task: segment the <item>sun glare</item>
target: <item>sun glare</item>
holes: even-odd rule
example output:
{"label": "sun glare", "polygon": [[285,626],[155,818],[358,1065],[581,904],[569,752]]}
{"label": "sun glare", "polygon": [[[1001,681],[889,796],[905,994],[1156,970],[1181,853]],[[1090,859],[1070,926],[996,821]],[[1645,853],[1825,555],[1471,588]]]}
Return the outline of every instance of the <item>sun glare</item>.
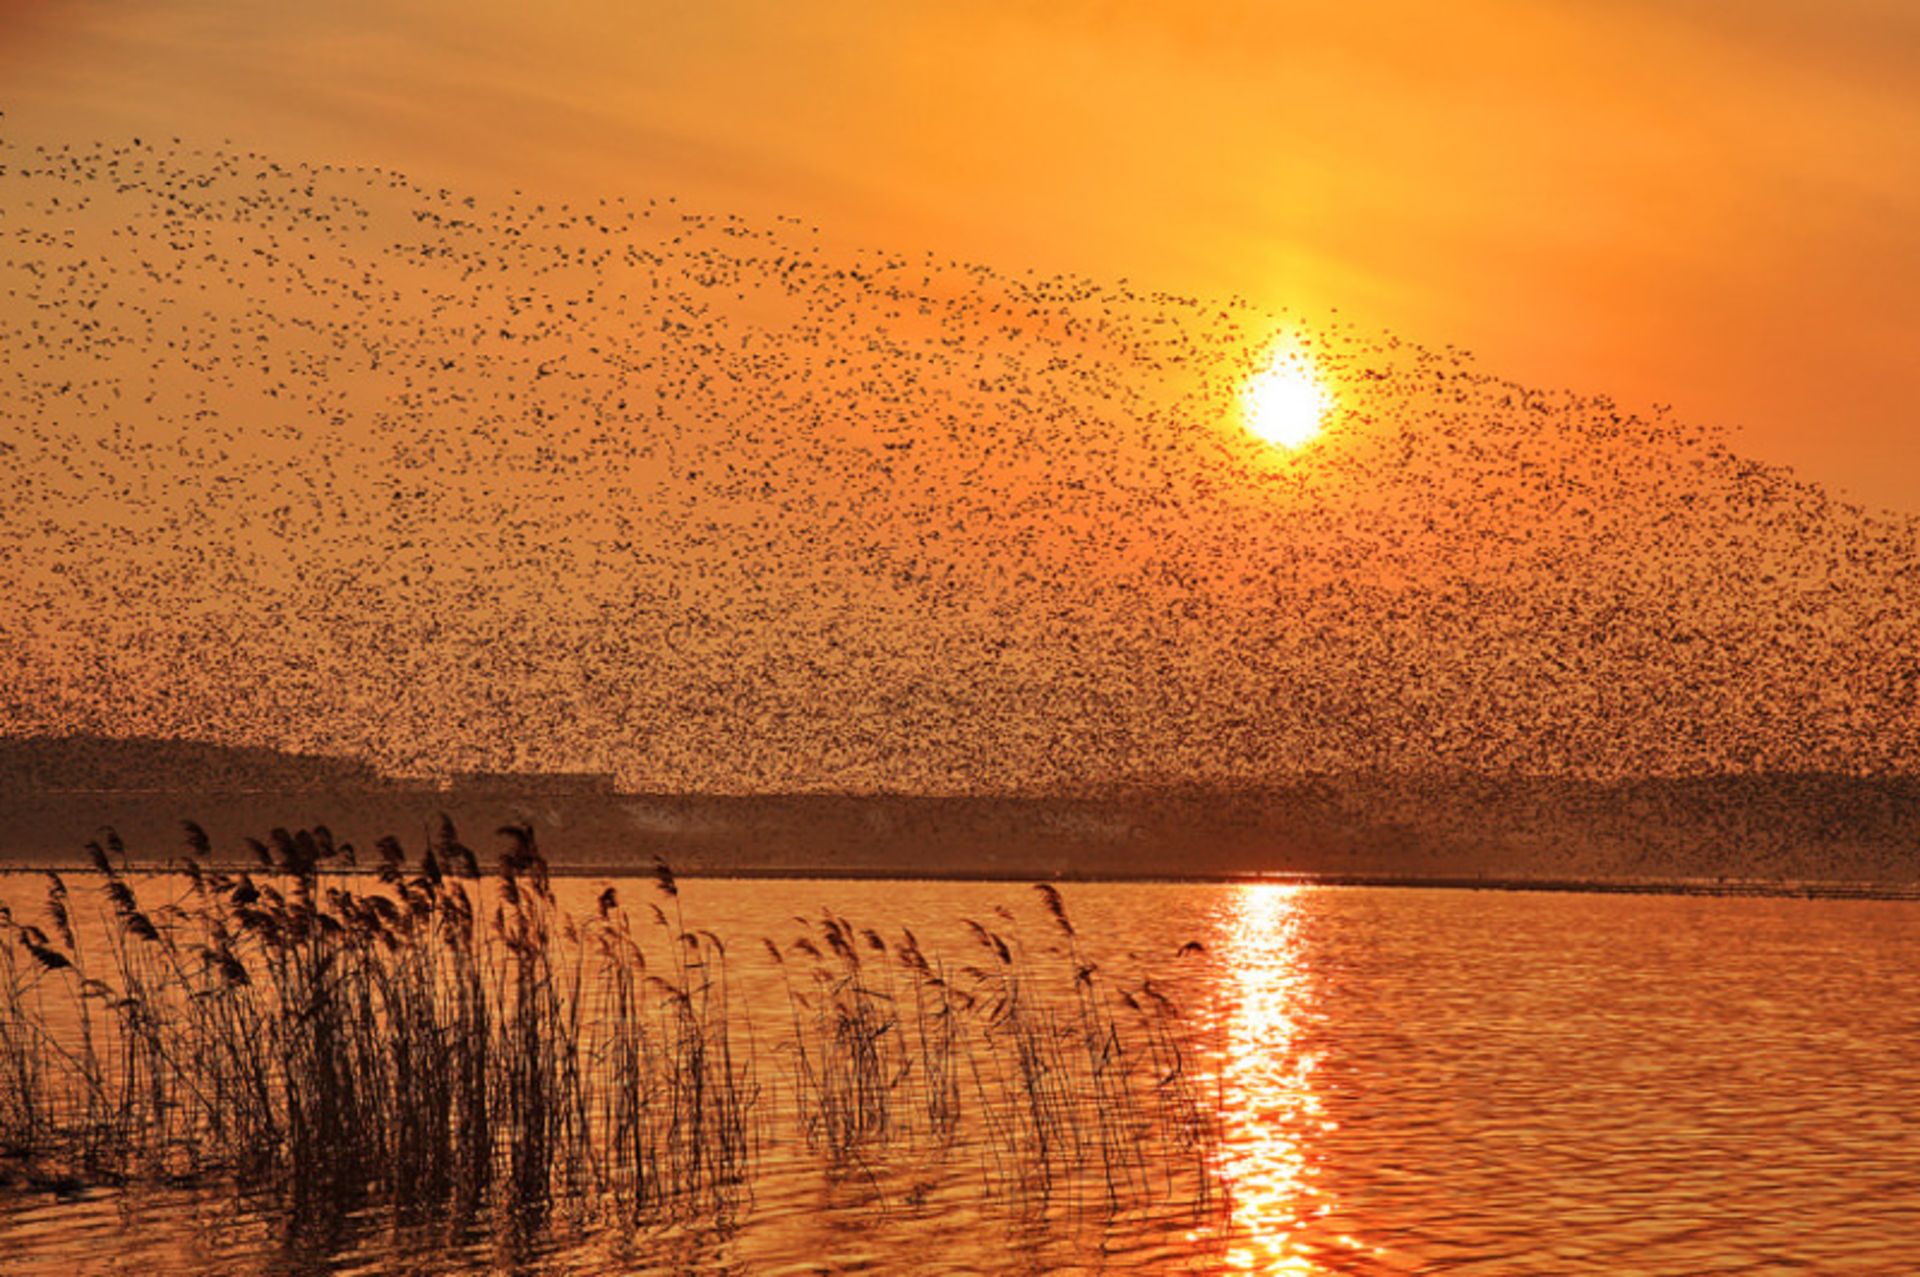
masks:
{"label": "sun glare", "polygon": [[1333,402],[1308,365],[1296,358],[1281,356],[1248,383],[1243,396],[1246,425],[1252,433],[1273,445],[1297,450],[1316,437]]}

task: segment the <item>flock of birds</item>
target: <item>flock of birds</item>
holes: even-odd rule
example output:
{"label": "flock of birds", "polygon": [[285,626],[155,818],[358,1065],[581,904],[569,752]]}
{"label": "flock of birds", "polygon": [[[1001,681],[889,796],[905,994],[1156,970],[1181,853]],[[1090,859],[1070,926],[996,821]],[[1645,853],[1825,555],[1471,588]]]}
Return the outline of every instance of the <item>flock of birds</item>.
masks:
{"label": "flock of birds", "polygon": [[[605,769],[648,789],[1025,791],[1168,783],[1243,784],[1334,772],[1632,777],[1724,772],[1912,773],[1920,757],[1920,519],[1863,510],[1733,452],[1717,433],[1568,391],[1537,391],[1482,373],[1467,354],[1222,302],[903,253],[833,249],[799,222],[693,213],[670,199],[571,203],[474,198],[379,169],[299,164],[172,141],[30,146],[0,139],[0,596],[0,732],[175,736],[360,756],[405,775],[473,768]],[[1244,429],[1241,388],[1274,356],[1309,362],[1338,403],[1321,439],[1291,454]]]}

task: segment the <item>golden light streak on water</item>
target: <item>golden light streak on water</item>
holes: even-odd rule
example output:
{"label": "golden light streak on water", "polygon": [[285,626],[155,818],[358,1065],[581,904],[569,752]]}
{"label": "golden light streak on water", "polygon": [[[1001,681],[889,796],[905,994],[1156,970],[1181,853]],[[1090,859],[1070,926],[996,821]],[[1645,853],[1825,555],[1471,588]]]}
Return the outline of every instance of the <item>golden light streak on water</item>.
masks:
{"label": "golden light streak on water", "polygon": [[1313,1088],[1315,1057],[1295,1045],[1313,997],[1313,977],[1301,949],[1297,886],[1251,885],[1238,890],[1224,957],[1238,997],[1227,1024],[1224,1088],[1226,1102],[1228,1162],[1234,1194],[1234,1234],[1245,1239],[1225,1256],[1232,1271],[1307,1274],[1323,1272],[1305,1243],[1313,1221],[1333,1208],[1317,1181],[1316,1135],[1331,1128]]}

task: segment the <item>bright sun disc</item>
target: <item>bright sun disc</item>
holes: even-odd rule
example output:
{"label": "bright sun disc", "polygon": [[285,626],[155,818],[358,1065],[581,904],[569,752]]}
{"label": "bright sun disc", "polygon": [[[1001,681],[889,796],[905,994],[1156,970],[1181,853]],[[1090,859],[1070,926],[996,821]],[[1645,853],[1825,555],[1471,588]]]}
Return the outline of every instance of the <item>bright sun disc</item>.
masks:
{"label": "bright sun disc", "polygon": [[1250,381],[1244,395],[1246,424],[1253,433],[1270,443],[1291,449],[1303,446],[1318,434],[1331,404],[1330,397],[1307,368],[1290,361],[1276,361],[1274,365]]}

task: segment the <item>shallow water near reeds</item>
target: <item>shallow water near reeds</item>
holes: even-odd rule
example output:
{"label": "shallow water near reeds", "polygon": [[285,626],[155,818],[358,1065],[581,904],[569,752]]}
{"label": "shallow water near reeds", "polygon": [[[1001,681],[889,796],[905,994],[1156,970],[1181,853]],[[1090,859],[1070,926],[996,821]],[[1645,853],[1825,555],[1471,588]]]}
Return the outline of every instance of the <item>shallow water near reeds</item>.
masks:
{"label": "shallow water near reeds", "polygon": [[[1208,1154],[1228,1195],[1200,1203],[1186,1185],[1153,1180],[1118,1205],[1096,1184],[1063,1179],[1041,1193],[971,1116],[944,1142],[906,1132],[836,1152],[805,1132],[789,985],[760,938],[786,948],[823,909],[891,938],[911,929],[924,952],[957,967],[980,960],[981,942],[961,919],[982,920],[1047,962],[1063,941],[1031,889],[1005,884],[681,881],[685,922],[725,941],[738,1012],[751,1021],[756,1119],[748,1184],[728,1211],[630,1227],[561,1199],[532,1219],[504,1205],[463,1219],[406,1220],[374,1200],[314,1223],[273,1194],[239,1194],[222,1178],[50,1191],[1,1166],[0,1271],[193,1273],[526,1271],[579,1273],[1100,1272],[1514,1272],[1915,1271],[1920,1263],[1920,905],[1905,902],[1815,901],[1264,886],[1072,885],[1063,892],[1083,952],[1117,993],[1146,979],[1179,1003],[1195,1049],[1189,1067],[1222,1119]],[[648,880],[558,881],[560,908],[587,919],[607,884],[635,908],[656,897]],[[105,927],[84,877],[71,877],[76,925]],[[25,919],[34,889],[15,879],[0,888]]]}

